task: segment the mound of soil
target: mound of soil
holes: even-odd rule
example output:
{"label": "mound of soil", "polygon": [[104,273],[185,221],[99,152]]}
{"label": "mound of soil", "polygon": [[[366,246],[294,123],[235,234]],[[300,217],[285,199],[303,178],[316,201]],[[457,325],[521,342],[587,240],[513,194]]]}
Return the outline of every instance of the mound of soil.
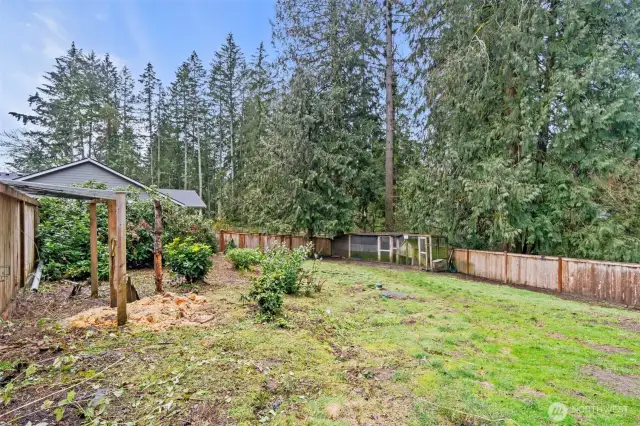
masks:
{"label": "mound of soil", "polygon": [[[196,325],[198,326],[209,323],[214,319],[213,306],[203,297],[192,293],[184,295],[179,295],[167,292],[163,294],[145,298],[127,305],[128,322],[147,326],[155,331],[164,330],[174,326]],[[63,325],[70,329],[82,329],[92,327],[116,327],[116,308],[104,307],[99,307],[83,311],[62,321]]]}

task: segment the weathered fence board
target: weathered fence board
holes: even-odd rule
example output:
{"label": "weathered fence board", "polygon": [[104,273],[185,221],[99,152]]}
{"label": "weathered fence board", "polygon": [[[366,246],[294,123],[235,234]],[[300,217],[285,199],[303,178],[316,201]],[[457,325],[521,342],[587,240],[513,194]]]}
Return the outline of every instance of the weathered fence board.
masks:
{"label": "weathered fence board", "polygon": [[35,267],[36,261],[35,234],[37,230],[38,216],[38,205],[37,201],[0,183],[0,314],[4,314],[20,287],[24,285],[26,279]]}
{"label": "weathered fence board", "polygon": [[[222,231],[218,233],[220,249],[223,250],[233,241],[234,245],[239,248],[250,248],[259,249],[270,248],[277,244],[283,245],[291,249],[294,249],[300,246],[306,245],[309,241],[307,238],[295,235],[267,234],[246,233],[229,231]],[[314,252],[324,256],[331,256],[331,239],[325,238],[313,238],[312,241],[314,245]]]}
{"label": "weathered fence board", "polygon": [[452,259],[458,272],[488,279],[593,298],[633,307],[640,308],[640,264],[633,264],[543,256],[461,249],[454,249]]}

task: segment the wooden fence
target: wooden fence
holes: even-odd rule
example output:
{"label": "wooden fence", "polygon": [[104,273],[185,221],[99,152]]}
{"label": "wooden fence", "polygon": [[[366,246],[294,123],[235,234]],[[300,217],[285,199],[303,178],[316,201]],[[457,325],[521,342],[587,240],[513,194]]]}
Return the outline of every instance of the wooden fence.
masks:
{"label": "wooden fence", "polygon": [[332,240],[328,238],[312,238],[310,241],[307,237],[292,235],[245,233],[229,231],[220,231],[218,235],[220,251],[223,251],[229,244],[233,240],[234,245],[239,248],[270,248],[277,242],[291,249],[307,244],[309,241],[313,242],[314,248],[314,252],[324,256],[332,256]]}
{"label": "wooden fence", "polygon": [[19,288],[25,285],[26,279],[36,266],[36,250],[35,239],[39,218],[38,201],[10,188],[4,184],[0,184],[0,314],[5,318],[8,313],[10,305]]}
{"label": "wooden fence", "polygon": [[569,294],[599,299],[640,309],[640,264],[621,263],[546,256],[526,255],[503,252],[496,252],[462,249],[453,249],[453,259],[457,271],[470,275],[508,283],[556,291]]}

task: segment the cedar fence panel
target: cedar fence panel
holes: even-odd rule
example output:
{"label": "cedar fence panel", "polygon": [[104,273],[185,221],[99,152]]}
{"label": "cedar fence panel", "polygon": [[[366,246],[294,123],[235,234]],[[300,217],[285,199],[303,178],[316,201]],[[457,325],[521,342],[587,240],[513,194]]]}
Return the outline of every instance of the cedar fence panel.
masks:
{"label": "cedar fence panel", "polygon": [[635,264],[565,258],[550,256],[526,255],[511,253],[461,249],[453,249],[453,261],[458,272],[493,280],[587,297],[624,305],[640,309],[640,264]]}
{"label": "cedar fence panel", "polygon": [[506,253],[507,259],[507,275],[506,282],[551,290],[558,290],[558,258],[550,256],[535,256]]}
{"label": "cedar fence panel", "polygon": [[[276,244],[283,245],[291,249],[293,249],[307,244],[309,240],[305,237],[294,235],[248,233],[228,231],[219,231],[218,236],[220,251],[224,250],[233,240],[235,246],[239,248],[247,248],[260,249],[271,248]],[[331,248],[332,240],[328,238],[313,238],[314,248],[314,252],[324,256],[331,256]]]}
{"label": "cedar fence panel", "polygon": [[6,317],[9,313],[11,303],[21,286],[24,286],[26,279],[36,266],[36,257],[35,236],[37,231],[38,217],[38,202],[34,199],[12,189],[0,183],[0,315]]}

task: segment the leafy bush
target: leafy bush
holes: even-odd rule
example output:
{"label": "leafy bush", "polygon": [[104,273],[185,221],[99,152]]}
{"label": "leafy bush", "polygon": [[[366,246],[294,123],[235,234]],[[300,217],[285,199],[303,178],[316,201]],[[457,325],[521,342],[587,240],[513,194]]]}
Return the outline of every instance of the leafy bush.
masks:
{"label": "leafy bush", "polygon": [[264,274],[254,279],[252,288],[249,294],[249,298],[255,301],[258,305],[261,314],[267,319],[271,319],[281,313],[284,299],[283,292],[281,286],[281,276],[274,273]]}
{"label": "leafy bush", "polygon": [[211,258],[213,253],[210,247],[205,244],[197,243],[191,238],[182,239],[176,237],[171,243],[167,244],[165,252],[165,258],[167,266],[174,272],[184,277],[189,282],[202,279],[213,265]]}
{"label": "leafy bush", "polygon": [[[40,201],[40,222],[38,236],[40,258],[44,261],[43,279],[56,280],[61,278],[84,279],[90,275],[89,218],[88,205],[82,201],[58,198],[42,197]],[[137,192],[131,188],[125,188],[130,192],[127,197],[127,266],[133,268],[153,265],[153,226],[155,219],[152,199],[140,200]],[[213,251],[217,251],[217,241],[213,227],[213,221],[182,207],[176,205],[165,198],[160,198],[163,208],[163,242],[171,241],[176,238],[192,238],[194,242],[205,244]],[[99,269],[99,279],[106,279],[108,275],[108,247],[107,209],[105,204],[97,204]],[[103,183],[90,182],[81,186],[99,189],[107,189]]]}
{"label": "leafy bush", "polygon": [[261,313],[266,319],[272,319],[282,311],[284,294],[299,294],[302,288],[304,295],[313,291],[319,291],[321,287],[313,287],[312,274],[303,274],[302,264],[312,250],[312,243],[299,247],[294,250],[290,250],[286,247],[278,244],[264,252],[259,263],[263,274],[253,280],[253,286],[247,298],[256,301]]}
{"label": "leafy bush", "polygon": [[244,270],[248,270],[253,266],[259,263],[261,259],[261,254],[258,250],[252,249],[235,248],[227,251],[226,256],[234,265],[236,269]]}
{"label": "leafy bush", "polygon": [[280,282],[280,287],[283,292],[287,294],[298,294],[300,289],[298,275],[302,268],[302,264],[312,250],[312,242],[307,245],[299,247],[294,250],[289,250],[286,246],[278,244],[271,248],[266,250],[260,262],[261,269],[265,275],[272,275],[277,276]]}

